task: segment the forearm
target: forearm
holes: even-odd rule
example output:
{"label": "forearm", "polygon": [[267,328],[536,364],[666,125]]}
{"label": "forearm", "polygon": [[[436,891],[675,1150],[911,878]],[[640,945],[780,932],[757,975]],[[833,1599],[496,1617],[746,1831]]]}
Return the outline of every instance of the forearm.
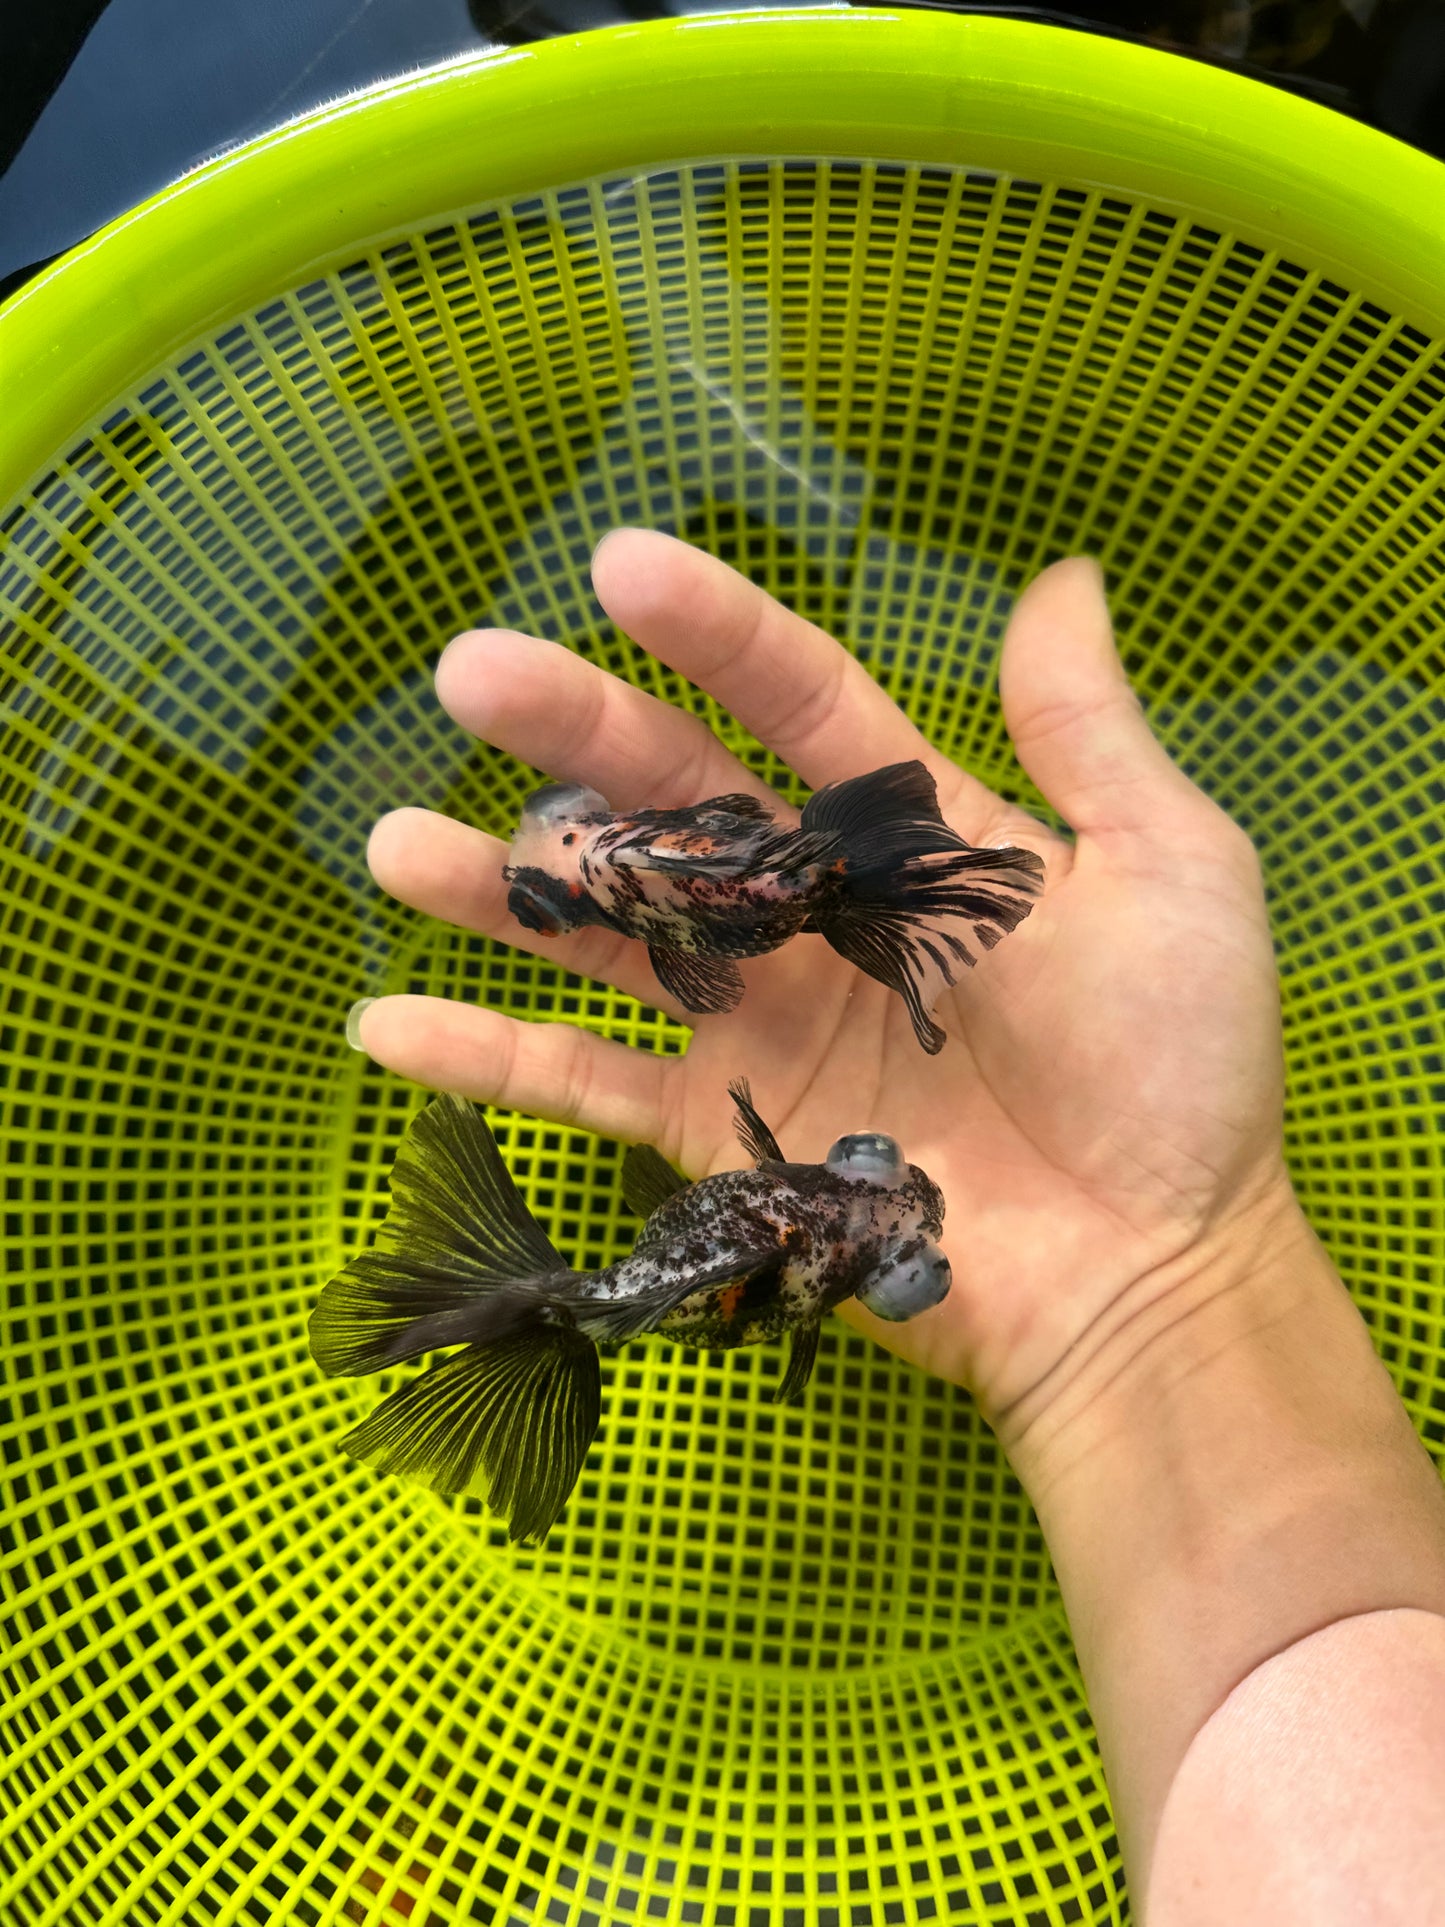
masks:
{"label": "forearm", "polygon": [[1373,1927],[1408,1927],[1445,1920],[1445,1826],[1440,1815],[1445,1779],[1445,1616],[1399,1608],[1344,1619],[1296,1643],[1255,1669],[1196,1735],[1164,1801],[1143,1915],[1149,1927],[1311,1927],[1321,1922],[1366,1921]]}
{"label": "forearm", "polygon": [[1193,1738],[1235,1687],[1260,1664],[1312,1632],[1353,1615],[1402,1606],[1445,1613],[1445,1496],[1355,1309],[1290,1199],[1281,1194],[1238,1227],[1227,1244],[1144,1284],[1118,1307],[1116,1328],[1094,1336],[1041,1409],[1007,1443],[1038,1508],[1064,1594],[1095,1716],[1132,1884],[1143,1894],[1163,1800]]}

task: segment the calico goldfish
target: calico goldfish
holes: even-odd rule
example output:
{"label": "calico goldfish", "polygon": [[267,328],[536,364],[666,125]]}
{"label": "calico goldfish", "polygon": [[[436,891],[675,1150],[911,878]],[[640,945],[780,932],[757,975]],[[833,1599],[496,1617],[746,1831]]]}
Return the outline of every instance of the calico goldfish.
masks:
{"label": "calico goldfish", "polygon": [[511,915],[543,937],[597,925],[645,942],[659,983],[694,1014],[735,1009],[744,988],[735,960],[773,952],[799,933],[820,933],[847,961],[902,995],[920,1045],[936,1054],[945,1037],[931,1013],[942,992],[1027,916],[1042,887],[1043,861],[1026,848],[981,849],[970,845],[943,821],[932,776],[915,760],[827,786],[809,798],[796,828],[780,822],[760,800],[745,794],[720,795],[691,807],[613,813],[600,793],[581,785],[549,784],[531,794],[523,808],[505,869]]}
{"label": "calico goldfish", "polygon": [[601,1419],[599,1347],[657,1332],[690,1348],[727,1348],[789,1338],[789,1356],[775,1392],[779,1401],[799,1398],[812,1374],[823,1316],[852,1296],[884,1319],[903,1322],[942,1300],[951,1286],[950,1263],[939,1246],[945,1205],[937,1186],[886,1136],[868,1131],[839,1138],[822,1163],[789,1163],[741,1080],[729,1087],[750,1165],[689,1183],[651,1147],[633,1147],[622,1165],[623,1195],[645,1222],[629,1256],[594,1272],[569,1268],[527,1207],[478,1108],[455,1095],[438,1096],[413,1121],[394,1161],[389,1212],[373,1245],[353,1258],[322,1292],[308,1324],[312,1357],[328,1377],[372,1374],[451,1346],[463,1348],[393,1392],[341,1441],[344,1451],[379,1472],[400,1474],[444,1494],[472,1493],[507,1521],[512,1540],[539,1544],[565,1507]]}

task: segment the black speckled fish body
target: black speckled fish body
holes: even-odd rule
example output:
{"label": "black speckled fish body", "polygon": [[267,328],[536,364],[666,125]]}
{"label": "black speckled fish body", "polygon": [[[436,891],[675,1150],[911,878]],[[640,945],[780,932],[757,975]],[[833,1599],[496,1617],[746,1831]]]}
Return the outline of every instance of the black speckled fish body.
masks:
{"label": "black speckled fish body", "polygon": [[924,1241],[941,1235],[942,1204],[935,1187],[911,1166],[898,1184],[881,1185],[839,1175],[823,1165],[796,1165],[769,1160],[753,1170],[721,1173],[670,1197],[649,1218],[629,1260],[613,1270],[624,1275],[634,1266],[643,1291],[651,1290],[651,1278],[675,1276],[680,1284],[710,1267],[719,1249],[750,1253],[773,1249],[777,1256],[740,1276],[687,1292],[657,1320],[656,1331],[699,1349],[724,1349],[770,1341],[821,1319],[876,1272],[886,1249],[910,1236]]}
{"label": "black speckled fish body", "polygon": [[544,935],[595,924],[647,943],[662,982],[682,979],[681,1001],[695,1009],[699,997],[720,1008],[734,1005],[742,987],[725,962],[770,953],[802,931],[832,869],[841,875],[841,861],[830,839],[783,828],[747,795],[720,797],[691,810],[642,810],[619,815],[588,809],[568,818],[553,785],[530,800],[511,849],[509,905],[520,922]]}
{"label": "black speckled fish body", "polygon": [[658,979],[686,1008],[699,1014],[733,1009],[743,993],[735,960],[768,954],[802,932],[820,933],[846,958],[902,995],[923,1048],[936,1052],[944,1036],[930,1015],[939,995],[1027,915],[1042,884],[1042,861],[1025,849],[978,850],[948,828],[938,808],[935,786],[921,762],[899,764],[820,790],[809,801],[796,828],[781,823],[757,800],[744,794],[716,797],[693,808],[612,813],[598,793],[576,786],[548,785],[525,805],[506,869],[510,910],[524,926],[546,936],[594,924],[646,942]]}
{"label": "black speckled fish body", "polygon": [[371,1373],[456,1344],[465,1348],[392,1394],[343,1443],[347,1451],[378,1470],[402,1473],[443,1492],[474,1491],[508,1519],[514,1540],[542,1538],[565,1504],[601,1415],[597,1346],[655,1331],[695,1348],[726,1348],[791,1337],[779,1398],[800,1397],[811,1372],[823,1316],[853,1295],[886,1318],[907,1318],[937,1302],[949,1289],[948,1263],[938,1247],[944,1206],[936,1186],[887,1139],[870,1134],[842,1138],[821,1165],[789,1164],[739,1084],[732,1090],[754,1166],[689,1183],[646,1146],[629,1152],[622,1171],[628,1202],[647,1219],[630,1256],[597,1272],[569,1269],[517,1193],[479,1112],[459,1098],[438,1098],[415,1121],[393,1167],[391,1210],[373,1248],[356,1256],[322,1293],[309,1327],[313,1358],[329,1376]]}

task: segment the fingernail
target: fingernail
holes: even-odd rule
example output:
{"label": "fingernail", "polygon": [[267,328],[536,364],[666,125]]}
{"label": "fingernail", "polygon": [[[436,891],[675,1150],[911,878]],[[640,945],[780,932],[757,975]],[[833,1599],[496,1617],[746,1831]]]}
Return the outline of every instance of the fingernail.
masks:
{"label": "fingernail", "polygon": [[611,528],[604,533],[594,546],[590,561],[589,572],[594,571],[601,551],[613,538],[620,531],[616,528]]}
{"label": "fingernail", "polygon": [[360,1032],[361,1020],[366,1010],[378,1000],[373,997],[367,997],[356,1001],[348,1011],[345,1027],[346,1041],[353,1051],[364,1052],[365,1048],[361,1041]]}

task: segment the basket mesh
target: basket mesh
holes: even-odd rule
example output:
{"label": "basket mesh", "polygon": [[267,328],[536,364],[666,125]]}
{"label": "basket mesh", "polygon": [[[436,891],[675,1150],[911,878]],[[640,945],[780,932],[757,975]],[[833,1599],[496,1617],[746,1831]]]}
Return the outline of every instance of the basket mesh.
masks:
{"label": "basket mesh", "polygon": [[[701,714],[780,785],[790,780],[712,704],[637,654],[591,598],[589,550],[617,522],[664,527],[723,556],[847,642],[940,745],[1007,793],[1038,805],[1010,757],[992,684],[1010,598],[1044,561],[1081,546],[1104,558],[1132,674],[1169,748],[1255,836],[1266,864],[1285,990],[1291,1166],[1426,1442],[1445,1450],[1445,1009],[1440,347],[1310,269],[1106,192],[936,168],[800,161],[698,164],[565,188],[389,243],[233,322],[120,400],[4,520],[3,1022],[6,1192],[4,1919],[45,1923],[701,1923],[713,1927],[1118,1921],[1127,1907],[1088,1711],[1036,1522],[967,1399],[832,1328],[804,1410],[768,1406],[773,1360],[634,1344],[607,1365],[603,1433],[544,1552],[510,1552],[483,1511],[378,1480],[335,1449],[376,1390],[324,1383],[307,1358],[303,1323],[318,1288],[383,1215],[387,1169],[419,1095],[345,1050],[341,1019],[355,996],[409,987],[555,1013],[654,1051],[682,1044],[660,1016],[505,948],[428,925],[379,897],[363,867],[367,828],[390,805],[422,802],[505,832],[531,774],[465,740],[436,707],[430,670],[451,633],[487,621],[550,635]],[[627,1246],[614,1145],[502,1116],[502,1147],[562,1249],[591,1265]]]}

